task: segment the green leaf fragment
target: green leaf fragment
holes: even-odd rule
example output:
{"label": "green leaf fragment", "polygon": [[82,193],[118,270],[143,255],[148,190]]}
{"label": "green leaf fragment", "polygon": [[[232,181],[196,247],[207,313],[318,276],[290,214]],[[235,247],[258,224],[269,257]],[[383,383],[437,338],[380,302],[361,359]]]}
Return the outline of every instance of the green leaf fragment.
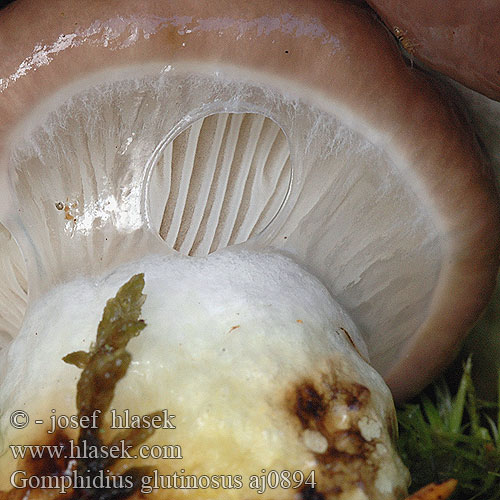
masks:
{"label": "green leaf fragment", "polygon": [[446,424],[443,420],[438,409],[431,400],[426,394],[422,394],[421,402],[425,413],[426,418],[433,427],[442,431],[446,430]]}
{"label": "green leaf fragment", "polygon": [[90,359],[90,354],[84,351],[77,351],[67,355],[63,357],[63,361],[69,364],[71,364],[81,369],[85,368],[88,363]]}
{"label": "green leaf fragment", "polygon": [[461,427],[464,411],[468,387],[470,379],[471,363],[471,358],[469,357],[464,367],[464,372],[460,382],[459,388],[456,396],[453,401],[451,408],[450,421],[450,431],[454,433],[458,433]]}
{"label": "green leaf fragment", "polygon": [[141,319],[139,319],[146,296],[142,293],[144,286],[144,274],[137,274],[130,279],[127,283],[120,288],[115,298],[108,300],[104,310],[103,316],[98,326],[98,331],[94,351],[111,351],[123,348],[127,345],[130,339],[138,335],[146,326],[145,322]]}
{"label": "green leaf fragment", "polygon": [[[102,318],[98,326],[96,340],[88,352],[78,351],[64,356],[63,361],[81,368],[82,372],[77,387],[76,403],[79,417],[91,417],[98,409],[100,413],[96,419],[96,428],[81,429],[79,439],[79,447],[85,444],[98,447],[103,444],[100,436],[105,432],[102,428],[104,415],[110,408],[117,383],[125,376],[132,358],[126,348],[129,341],[138,335],[147,325],[140,317],[142,307],[146,297],[143,293],[144,283],[144,274],[137,274],[119,289],[115,297],[107,301]],[[134,467],[127,470],[124,475],[134,478],[134,485],[131,489],[103,490],[96,489],[86,490],[75,490],[72,499],[88,498],[95,500],[110,500],[126,498],[134,493],[141,484],[141,478],[151,473],[150,467]],[[117,460],[105,456],[91,459],[82,458],[78,460],[77,469],[82,476],[95,477],[102,473]],[[138,446],[153,434],[154,429],[137,428],[125,431],[116,435],[110,445],[118,445],[123,440],[126,445]],[[162,414],[158,412],[150,415]]]}

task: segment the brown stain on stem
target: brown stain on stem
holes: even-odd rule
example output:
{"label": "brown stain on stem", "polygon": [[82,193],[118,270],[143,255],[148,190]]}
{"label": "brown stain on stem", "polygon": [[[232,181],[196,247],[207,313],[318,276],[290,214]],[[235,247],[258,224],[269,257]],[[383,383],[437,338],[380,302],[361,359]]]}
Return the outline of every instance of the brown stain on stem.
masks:
{"label": "brown stain on stem", "polygon": [[[375,480],[378,470],[378,465],[372,458],[377,442],[376,438],[368,441],[364,438],[359,426],[360,419],[366,414],[371,402],[371,391],[365,386],[359,383],[336,380],[333,368],[330,373],[324,373],[313,379],[302,380],[297,383],[287,397],[287,407],[297,421],[299,437],[306,430],[320,433],[327,440],[327,450],[323,453],[311,451],[317,463],[316,467],[317,485],[313,488],[303,489],[300,493],[300,500],[324,500],[337,497],[343,493],[360,487],[370,498],[370,489],[374,487]],[[339,415],[342,411],[349,423],[348,428],[340,428]]]}

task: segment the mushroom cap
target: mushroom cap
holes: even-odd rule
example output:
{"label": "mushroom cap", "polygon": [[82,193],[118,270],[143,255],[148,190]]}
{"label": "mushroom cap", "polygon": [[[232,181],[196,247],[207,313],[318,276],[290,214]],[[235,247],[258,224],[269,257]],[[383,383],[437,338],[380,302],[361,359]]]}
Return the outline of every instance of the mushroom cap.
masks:
{"label": "mushroom cap", "polygon": [[420,0],[411,4],[394,0],[368,0],[369,4],[374,8],[410,55],[415,57],[430,67],[495,100],[500,100],[500,63],[497,55],[500,47],[500,3],[489,0],[479,0],[472,2],[468,0],[446,0],[438,3],[431,0]]}
{"label": "mushroom cap", "polygon": [[[272,227],[247,243],[259,247],[272,247],[288,253],[318,276],[363,331],[372,363],[383,374],[397,400],[420,391],[452,358],[455,350],[484,307],[494,286],[499,254],[499,204],[495,184],[468,125],[441,88],[416,71],[406,67],[392,39],[365,10],[341,1],[279,2],[264,0],[243,3],[220,0],[208,4],[192,0],[136,2],[91,0],[87,3],[47,0],[42,13],[32,1],[20,0],[1,13],[0,82],[0,157],[2,184],[13,184],[12,197],[3,196],[0,214],[19,242],[19,219],[28,228],[30,199],[17,212],[10,203],[25,192],[30,180],[19,181],[26,166],[12,163],[25,138],[57,107],[84,100],[86,90],[120,81],[138,81],[152,89],[151,77],[168,83],[169,72],[181,89],[172,102],[180,102],[161,136],[172,138],[196,121],[216,112],[262,113],[280,125],[289,142],[292,174],[289,192]],[[42,184],[59,176],[54,167],[33,177]],[[347,153],[340,168],[335,164],[341,145]],[[119,102],[119,92],[111,93],[109,108]],[[17,28],[29,24],[29,33]],[[208,111],[202,105],[216,102]],[[99,103],[106,110],[106,98]]]}

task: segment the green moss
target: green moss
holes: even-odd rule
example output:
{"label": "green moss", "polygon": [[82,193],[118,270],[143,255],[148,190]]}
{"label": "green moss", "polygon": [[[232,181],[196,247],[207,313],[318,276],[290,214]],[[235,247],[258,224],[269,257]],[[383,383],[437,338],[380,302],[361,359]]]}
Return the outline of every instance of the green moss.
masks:
{"label": "green moss", "polygon": [[[77,385],[77,409],[79,417],[91,417],[97,409],[100,412],[96,420],[96,425],[86,429],[81,429],[77,446],[98,449],[105,443],[108,447],[123,441],[125,445],[138,446],[148,439],[154,431],[153,429],[130,429],[116,435],[110,443],[106,443],[102,440],[104,416],[110,408],[117,383],[124,377],[131,361],[131,355],[126,349],[127,343],[147,326],[144,320],[140,319],[141,309],[146,297],[142,292],[144,287],[144,274],[137,274],[121,287],[114,298],[107,301],[101,321],[98,326],[96,341],[91,347],[89,352],[80,351],[69,354],[63,360],[83,370]],[[131,495],[140,488],[142,477],[152,473],[148,467],[132,467],[122,475],[129,478],[128,487],[99,489],[99,488],[75,489],[72,499],[112,500],[125,498]],[[95,458],[83,458],[78,460],[77,473],[88,481],[106,472],[118,459],[102,456]]]}
{"label": "green moss", "polygon": [[[408,404],[398,410],[398,418],[400,429],[398,444],[399,451],[412,476],[412,486],[410,490],[415,491],[431,482],[440,482],[450,478],[458,479],[458,487],[451,498],[457,500],[493,500],[500,499],[500,446],[499,429],[500,413],[498,403],[486,403],[477,398],[471,376],[472,363],[470,357],[465,364],[462,377],[456,394],[452,396],[446,383],[442,379],[433,385],[433,395],[426,393],[421,394],[415,403]],[[493,420],[496,413],[498,421]]]}

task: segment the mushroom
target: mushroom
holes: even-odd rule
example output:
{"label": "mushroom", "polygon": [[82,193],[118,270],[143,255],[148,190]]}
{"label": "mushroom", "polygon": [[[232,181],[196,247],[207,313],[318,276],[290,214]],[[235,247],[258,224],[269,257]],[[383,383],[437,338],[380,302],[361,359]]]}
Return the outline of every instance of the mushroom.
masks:
{"label": "mushroom", "polygon": [[[481,145],[498,176],[500,172],[500,78],[499,59],[493,56],[500,45],[500,3],[484,1],[473,2],[435,2],[423,0],[408,5],[392,0],[369,0],[370,5],[374,8],[399,41],[400,46],[415,67],[422,67],[434,77],[444,81],[459,93],[462,101],[461,107],[467,114],[480,141]],[[500,351],[498,335],[498,317],[500,289],[497,285],[493,300],[467,339],[462,350],[462,354],[450,368],[449,377],[454,379],[454,372],[461,372],[460,366],[469,355],[473,353],[474,378],[480,397],[491,400],[497,397],[497,381],[500,364]]]}
{"label": "mushroom", "polygon": [[[494,400],[497,396],[498,374],[500,367],[500,345],[498,335],[500,303],[500,288],[497,278],[497,286],[488,307],[483,313],[471,333],[465,340],[461,355],[450,368],[456,368],[463,362],[465,357],[472,353],[473,357],[473,375],[478,396],[486,400]],[[498,140],[500,136],[500,101],[495,101],[485,96],[458,84],[453,84],[463,98],[467,105],[467,110],[475,130],[479,137],[482,145],[488,154],[489,159],[498,179],[500,172],[500,144]]]}
{"label": "mushroom", "polygon": [[[398,400],[414,394],[444,367],[488,300],[498,267],[499,221],[497,192],[474,138],[457,109],[431,81],[405,65],[389,35],[367,11],[350,3],[316,0],[306,3],[263,0],[248,2],[151,1],[143,6],[131,1],[47,2],[42,15],[32,2],[18,0],[1,14],[0,35],[0,170],[5,191],[1,201],[3,286],[0,403],[0,434],[4,451],[11,444],[54,443],[62,434],[48,434],[51,416],[74,415],[78,369],[60,361],[71,352],[89,350],[106,301],[132,274],[145,273],[144,332],[127,346],[133,359],[124,381],[117,385],[112,404],[118,414],[144,415],[161,408],[175,415],[175,425],[155,433],[154,444],[176,447],[181,455],[164,460],[136,459],[133,464],[154,463],[156,477],[170,477],[174,471],[193,475],[242,477],[242,486],[224,489],[224,499],[254,496],[249,477],[298,471],[317,482],[264,490],[261,498],[389,499],[403,497],[409,477],[394,449],[395,418],[391,396],[381,374]],[[0,456],[0,489],[10,490],[13,471],[20,468],[9,451]],[[31,417],[25,429],[13,429],[8,418],[20,408]],[[185,498],[186,491],[159,487],[158,498]],[[214,498],[213,482],[189,493],[198,498]],[[114,474],[125,474],[131,464],[123,459],[111,467]],[[59,474],[67,474],[73,463],[57,463]],[[60,429],[65,439],[74,439],[76,429]],[[16,28],[30,24],[29,34]]]}
{"label": "mushroom", "polygon": [[368,0],[369,4],[376,10],[411,58],[415,57],[429,67],[451,77],[463,84],[496,100],[500,100],[500,64],[496,54],[500,45],[500,4],[486,0],[479,0],[474,2],[447,0],[437,3],[431,0],[420,0],[407,5],[397,0]]}

